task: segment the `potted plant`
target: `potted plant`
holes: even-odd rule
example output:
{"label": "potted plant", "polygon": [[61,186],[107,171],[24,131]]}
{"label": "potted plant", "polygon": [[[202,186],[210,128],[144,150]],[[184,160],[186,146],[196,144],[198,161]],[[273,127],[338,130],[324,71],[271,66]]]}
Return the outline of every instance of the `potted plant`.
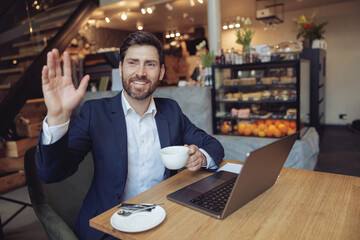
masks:
{"label": "potted plant", "polygon": [[[250,62],[250,44],[255,32],[255,30],[252,30],[250,27],[252,23],[251,22],[250,18],[241,18],[242,25],[241,23],[241,25],[242,27],[236,29],[236,34],[237,38],[236,43],[241,44],[243,48],[243,58],[244,62]],[[236,19],[239,20],[241,19]]]}
{"label": "potted plant", "polygon": [[196,47],[196,48],[198,52],[197,54],[200,58],[202,63],[204,78],[204,83],[202,83],[206,86],[211,86],[212,84],[212,70],[211,68],[213,63],[215,59],[215,55],[214,55],[213,51],[207,51],[206,46],[206,42],[204,39],[203,41],[199,43]]}
{"label": "potted plant", "polygon": [[324,28],[327,23],[329,23],[327,21],[320,24],[315,23],[315,18],[318,11],[318,9],[313,12],[312,16],[308,20],[303,14],[300,18],[296,19],[295,17],[294,21],[297,25],[298,30],[297,39],[301,38],[302,36],[303,42],[303,47],[306,48],[311,48],[313,40],[320,40],[324,39],[323,33],[324,34],[325,32]]}

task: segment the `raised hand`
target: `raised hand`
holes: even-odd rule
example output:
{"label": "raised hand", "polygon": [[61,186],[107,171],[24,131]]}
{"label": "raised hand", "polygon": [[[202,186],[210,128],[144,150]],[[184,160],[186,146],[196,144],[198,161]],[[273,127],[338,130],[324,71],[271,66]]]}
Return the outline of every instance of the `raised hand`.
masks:
{"label": "raised hand", "polygon": [[49,126],[59,125],[68,121],[74,108],[79,104],[85,93],[90,78],[88,74],[82,79],[78,89],[75,88],[72,81],[71,70],[71,62],[69,53],[64,52],[64,74],[62,74],[59,52],[56,48],[47,54],[47,65],[44,66],[42,70],[42,87],[45,103],[47,107],[47,122]]}

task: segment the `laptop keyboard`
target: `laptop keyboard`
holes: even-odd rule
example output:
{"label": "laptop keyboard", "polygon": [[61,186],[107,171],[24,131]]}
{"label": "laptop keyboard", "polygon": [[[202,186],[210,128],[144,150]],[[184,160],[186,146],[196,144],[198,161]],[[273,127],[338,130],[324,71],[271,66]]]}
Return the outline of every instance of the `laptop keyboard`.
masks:
{"label": "laptop keyboard", "polygon": [[200,196],[193,198],[195,199],[190,200],[190,202],[200,206],[216,212],[221,212],[225,207],[227,202],[230,195],[236,179],[236,177],[207,192],[200,195]]}

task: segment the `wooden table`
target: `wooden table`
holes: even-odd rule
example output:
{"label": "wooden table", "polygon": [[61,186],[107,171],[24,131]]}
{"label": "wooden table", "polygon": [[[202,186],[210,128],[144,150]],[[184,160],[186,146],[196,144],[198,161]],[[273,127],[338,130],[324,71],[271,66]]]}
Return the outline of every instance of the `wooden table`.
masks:
{"label": "wooden table", "polygon": [[210,174],[203,170],[199,172],[192,172],[185,170],[137,196],[128,201],[132,203],[156,203],[165,202],[163,206],[167,215],[165,220],[158,226],[153,229],[139,233],[124,233],[113,228],[110,224],[110,217],[117,211],[115,207],[90,220],[90,226],[101,231],[122,239],[225,239],[353,239],[360,240],[360,178],[356,177],[295,169],[283,168],[277,181],[274,186],[223,220],[213,218],[170,201],[166,199],[166,195]]}

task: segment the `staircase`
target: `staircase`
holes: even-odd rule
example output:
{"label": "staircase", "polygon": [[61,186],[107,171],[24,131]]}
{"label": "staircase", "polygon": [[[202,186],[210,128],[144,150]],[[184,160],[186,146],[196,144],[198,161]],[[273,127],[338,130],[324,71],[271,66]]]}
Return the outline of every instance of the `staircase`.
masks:
{"label": "staircase", "polygon": [[77,34],[80,28],[87,20],[91,14],[98,6],[98,0],[70,0],[66,1],[58,0],[47,0],[43,1],[29,0],[25,1],[21,0],[6,0],[3,4],[4,8],[0,12],[0,119],[0,137],[6,136],[9,129],[13,128],[14,123],[14,119],[16,115],[28,99],[42,98],[41,81],[41,73],[42,67],[46,62],[46,55],[51,49],[56,48],[62,53],[71,41]]}

